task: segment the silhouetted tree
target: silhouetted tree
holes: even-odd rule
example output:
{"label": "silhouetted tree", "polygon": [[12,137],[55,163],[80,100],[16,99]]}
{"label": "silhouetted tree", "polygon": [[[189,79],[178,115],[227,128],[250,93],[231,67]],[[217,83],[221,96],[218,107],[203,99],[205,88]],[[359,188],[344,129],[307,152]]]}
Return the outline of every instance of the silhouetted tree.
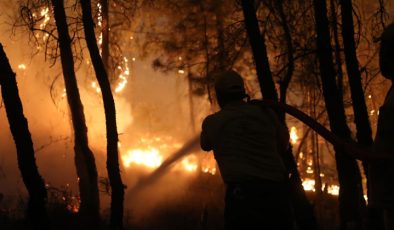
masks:
{"label": "silhouetted tree", "polygon": [[63,0],[51,0],[58,33],[58,37],[61,61],[65,86],[67,95],[68,104],[69,104],[74,132],[75,143],[74,147],[75,153],[75,161],[77,170],[77,174],[79,178],[79,186],[81,202],[80,215],[83,221],[89,224],[90,228],[97,229],[99,225],[99,196],[97,180],[97,171],[94,156],[88,145],[87,129],[83,107],[80,96],[74,69],[74,64],[73,55],[70,44],[71,44],[71,40],[69,34]]}
{"label": "silhouetted tree", "polygon": [[94,24],[91,11],[91,4],[90,0],[81,0],[80,2],[82,9],[82,13],[85,37],[89,52],[99,85],[101,90],[104,107],[106,123],[107,151],[107,165],[108,175],[111,187],[111,212],[110,221],[111,229],[123,229],[123,212],[124,190],[124,186],[121,178],[119,166],[118,141],[118,136],[116,120],[116,113],[115,104],[110,84],[106,70],[98,48],[94,30]]}
{"label": "silhouetted tree", "polygon": [[[323,92],[328,115],[332,132],[346,140],[351,140],[351,132],[347,125],[343,102],[339,97],[337,93],[338,91],[335,79],[335,72],[332,55],[332,48],[330,42],[330,35],[327,15],[326,0],[313,0],[317,38],[317,47],[318,51],[317,55],[319,60],[320,75],[322,82]],[[337,149],[335,155],[337,167],[339,184],[340,184],[339,202],[340,210],[341,229],[348,229],[352,226],[360,230],[362,222],[362,215],[365,208],[365,203],[363,196],[360,172],[356,160]]]}
{"label": "silhouetted tree", "polygon": [[22,177],[24,183],[28,192],[29,196],[27,211],[26,216],[28,220],[33,225],[34,229],[50,229],[46,208],[47,191],[43,180],[39,173],[37,168],[33,144],[30,132],[28,126],[28,122],[24,115],[22,103],[19,94],[15,74],[12,70],[1,43],[0,44],[0,84],[2,96],[4,102],[5,108],[11,131],[16,147],[18,164]]}
{"label": "silhouetted tree", "polygon": [[[268,59],[267,49],[265,45],[265,38],[260,32],[260,31],[255,9],[252,1],[248,0],[242,0],[241,2],[245,20],[245,25],[251,46],[259,82],[263,97],[263,99],[278,101],[278,97],[272,76]],[[298,172],[297,165],[292,154],[291,147],[282,156],[288,171],[291,176],[289,180],[291,201],[294,207],[298,226],[302,229],[316,229],[317,227],[312,207],[307,199],[303,188],[301,179]],[[284,121],[284,113],[280,114],[283,123]],[[279,7],[279,11],[283,12],[283,8]],[[282,15],[282,21],[284,16]],[[286,23],[284,20],[282,23]]]}

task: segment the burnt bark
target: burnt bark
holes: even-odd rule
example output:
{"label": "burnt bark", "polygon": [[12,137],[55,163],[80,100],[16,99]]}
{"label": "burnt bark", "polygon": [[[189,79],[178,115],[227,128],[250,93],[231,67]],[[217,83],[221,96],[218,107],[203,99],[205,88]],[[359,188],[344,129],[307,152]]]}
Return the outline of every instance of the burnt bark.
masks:
{"label": "burnt bark", "polygon": [[[245,26],[251,46],[259,82],[262,93],[264,99],[278,101],[278,96],[276,91],[269,64],[267,50],[264,37],[261,33],[259,27],[255,9],[253,3],[255,1],[245,0],[241,1],[245,22]],[[281,156],[290,175],[289,181],[290,197],[293,206],[295,210],[295,216],[298,226],[302,229],[316,229],[317,227],[316,220],[311,206],[306,196],[293,154],[291,147]],[[284,123],[284,112],[278,113],[283,123]]]}
{"label": "burnt bark", "polygon": [[46,209],[47,193],[43,179],[39,173],[36,163],[35,154],[31,135],[28,126],[28,122],[23,113],[23,106],[20,98],[16,80],[16,76],[11,67],[1,44],[0,42],[0,83],[1,91],[10,128],[16,146],[18,166],[24,183],[29,195],[28,205],[26,215],[27,219],[32,225],[34,229],[50,229],[49,222]]}
{"label": "burnt bark", "polygon": [[118,136],[116,118],[116,111],[115,104],[110,84],[103,60],[100,55],[94,30],[94,24],[91,11],[91,4],[90,0],[79,0],[82,8],[82,13],[85,37],[89,52],[96,75],[97,80],[100,86],[104,105],[106,124],[107,152],[107,167],[111,190],[111,208],[110,223],[111,229],[123,229],[123,213],[124,191],[124,186],[121,178],[119,166],[118,141]]}
{"label": "burnt bark", "polygon": [[[330,35],[327,14],[326,0],[314,0],[314,11],[317,36],[317,53],[319,61],[320,75],[322,81],[323,93],[328,114],[331,131],[345,140],[351,140],[351,132],[347,125],[343,102],[337,94],[338,91],[335,79],[335,72],[332,54],[332,48],[330,42]],[[335,156],[340,187],[339,200],[339,209],[341,229],[348,229],[353,226],[356,229],[360,229],[362,225],[362,215],[365,208],[365,203],[363,196],[360,172],[357,163],[355,159],[343,153],[340,149],[336,148],[336,152]]]}
{"label": "burnt bark", "polygon": [[82,221],[88,225],[93,229],[98,229],[100,220],[99,211],[99,195],[97,179],[97,170],[94,156],[88,145],[87,129],[83,107],[80,96],[75,73],[73,55],[71,48],[71,40],[69,34],[63,0],[51,0],[58,33],[59,44],[61,61],[67,97],[72,119],[72,123],[74,131],[75,145],[74,144],[76,169],[79,180],[80,199],[81,201],[79,213]]}

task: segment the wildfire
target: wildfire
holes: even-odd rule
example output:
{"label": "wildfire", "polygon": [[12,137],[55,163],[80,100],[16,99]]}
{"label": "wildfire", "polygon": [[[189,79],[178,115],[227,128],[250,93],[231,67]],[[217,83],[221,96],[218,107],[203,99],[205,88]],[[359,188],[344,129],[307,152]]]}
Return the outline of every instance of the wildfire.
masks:
{"label": "wildfire", "polygon": [[149,168],[156,168],[160,166],[163,160],[163,158],[160,154],[157,148],[148,148],[146,149],[135,149],[127,151],[126,154],[125,154],[121,156],[124,165],[127,169],[132,163],[139,165],[143,165]]}
{"label": "wildfire", "polygon": [[[172,137],[167,137],[163,138],[159,137],[153,138],[141,138],[140,141],[139,147],[130,149],[126,151],[121,151],[121,159],[123,164],[125,168],[129,168],[132,164],[142,166],[150,170],[154,170],[160,166],[169,153],[173,152],[182,147],[182,145],[174,141]],[[190,173],[196,172],[200,170],[204,173],[208,173],[212,175],[216,175],[216,165],[213,157],[209,158],[204,158],[200,162],[197,155],[190,155],[183,158],[180,162],[175,165],[174,170],[178,170]]]}
{"label": "wildfire", "polygon": [[128,65],[128,59],[125,57],[123,57],[123,61],[122,66],[118,66],[118,68],[121,72],[121,74],[119,76],[119,80],[120,80],[115,88],[115,92],[118,93],[120,93],[125,87],[128,81],[127,78],[130,74],[130,71]]}
{"label": "wildfire", "polygon": [[180,163],[180,168],[185,171],[188,172],[196,172],[198,168],[197,157],[194,155],[190,155],[192,156],[185,157]]}
{"label": "wildfire", "polygon": [[[129,76],[130,72],[128,65],[128,59],[125,57],[123,57],[123,60],[121,64],[117,67],[121,72],[119,75],[119,81],[115,88],[115,93],[120,93],[125,87],[128,81],[127,78]],[[102,5],[99,3],[97,3],[98,13],[99,11],[97,18],[97,24],[100,28],[101,27],[103,26],[102,21],[103,21],[102,10]],[[99,47],[100,54],[102,54],[103,33],[101,31],[100,33],[97,40]],[[96,90],[97,94],[101,92],[100,88],[98,87],[96,83],[92,83],[92,87]],[[135,57],[131,60],[135,61]]]}
{"label": "wildfire", "polygon": [[[306,178],[308,179],[306,179],[303,180],[302,184],[305,191],[310,191],[314,192],[316,191],[315,186],[315,180]],[[327,184],[323,185],[323,190],[325,190],[325,186],[327,186],[327,193],[333,195],[333,196],[337,196],[339,195],[339,191],[340,187],[339,186],[334,184],[332,185],[325,185]]]}
{"label": "wildfire", "polygon": [[43,17],[44,18],[42,23],[40,25],[40,29],[44,29],[47,24],[48,23],[50,19],[49,13],[49,9],[48,7],[44,7],[46,8],[42,9],[40,13],[41,17]]}
{"label": "wildfire", "polygon": [[305,179],[302,183],[303,186],[305,191],[313,191],[314,193],[315,189],[315,180],[309,179]]}
{"label": "wildfire", "polygon": [[[98,12],[97,23],[99,27],[102,27],[102,7],[100,3],[97,3]],[[98,39],[98,43],[100,47],[100,55],[102,51],[101,47],[103,39],[103,35],[101,32]]]}

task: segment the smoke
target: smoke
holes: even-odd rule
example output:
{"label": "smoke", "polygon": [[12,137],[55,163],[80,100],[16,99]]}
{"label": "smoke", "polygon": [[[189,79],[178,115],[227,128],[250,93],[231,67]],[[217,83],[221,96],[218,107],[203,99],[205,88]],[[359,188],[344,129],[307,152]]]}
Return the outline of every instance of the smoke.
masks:
{"label": "smoke", "polygon": [[[0,37],[12,67],[16,74],[20,94],[33,139],[39,171],[47,184],[54,187],[68,186],[76,194],[78,190],[74,161],[73,134],[69,111],[64,91],[63,79],[61,73],[60,61],[51,69],[42,54],[32,57],[35,48],[30,46],[26,37],[22,33],[10,40],[9,34],[1,33]],[[115,94],[115,98],[120,146],[120,154],[124,154],[127,150],[141,147],[141,140],[145,138],[169,140],[167,145],[177,146],[162,152],[164,159],[185,143],[198,132],[192,129],[190,114],[189,95],[186,76],[181,74],[171,75],[162,74],[152,70],[149,60],[145,61],[137,60],[129,63],[131,72],[125,89],[121,92]],[[89,143],[95,155],[96,162],[101,179],[107,177],[105,161],[106,155],[105,120],[101,95],[92,88],[91,83],[96,79],[86,63],[82,63],[82,67],[76,72],[88,128]],[[134,217],[142,217],[165,202],[173,201],[182,197],[198,173],[178,170],[168,170],[157,180],[144,187],[143,192],[127,197],[125,205],[127,209],[133,210]],[[4,107],[0,107],[0,193],[4,194],[7,202],[16,201],[18,196],[25,197],[26,193],[17,164],[15,146],[9,129]],[[129,190],[134,187],[137,182],[149,175],[150,171],[143,167],[133,164],[126,168],[121,164],[123,181]],[[194,98],[194,113],[197,128],[210,108],[206,98]],[[109,206],[109,196],[102,193],[102,210],[106,210]],[[0,31],[9,31],[9,27],[5,25],[0,25]]]}

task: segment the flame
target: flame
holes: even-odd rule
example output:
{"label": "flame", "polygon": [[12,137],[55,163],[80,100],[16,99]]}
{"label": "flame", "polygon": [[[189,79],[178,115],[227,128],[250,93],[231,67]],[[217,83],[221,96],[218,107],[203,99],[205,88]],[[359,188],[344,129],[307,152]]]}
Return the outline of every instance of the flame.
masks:
{"label": "flame", "polygon": [[187,172],[196,172],[198,168],[197,157],[195,155],[191,155],[191,156],[186,157],[181,161],[180,165],[183,170]]}
{"label": "flame", "polygon": [[337,185],[329,185],[327,189],[327,192],[332,195],[338,196],[339,194],[340,187]]}
{"label": "flame", "polygon": [[[139,142],[138,147],[132,148],[125,151],[120,151],[121,155],[121,159],[123,164],[125,168],[129,168],[132,164],[142,166],[150,170],[154,170],[160,166],[165,158],[171,153],[182,147],[182,144],[178,143],[172,137],[168,136],[166,137],[158,137],[148,138],[144,137],[140,138]],[[216,165],[215,161],[211,155],[206,155],[210,157],[208,157],[199,162],[199,158],[196,154],[192,154],[185,157],[179,162],[175,165],[174,170],[178,170],[183,171],[188,173],[192,173],[196,172],[200,170],[204,173],[208,173],[212,175],[216,175]],[[118,146],[121,146],[120,142]]]}
{"label": "flame", "polygon": [[127,151],[127,153],[121,156],[124,165],[127,169],[132,163],[139,165],[143,165],[149,168],[156,168],[160,166],[163,160],[163,158],[160,154],[157,148],[148,148],[146,149],[135,149]]}
{"label": "flame", "polygon": [[118,66],[118,69],[122,71],[119,77],[120,80],[115,88],[115,92],[118,93],[119,93],[124,89],[127,84],[128,81],[127,78],[130,74],[130,71],[128,65],[128,59],[125,57],[124,56],[122,66]]}
{"label": "flame", "polygon": [[313,191],[314,193],[315,189],[315,180],[311,179],[305,179],[304,181],[303,179],[302,186],[303,186],[305,191]]}
{"label": "flame", "polygon": [[[302,184],[305,191],[310,191],[315,192],[315,180],[306,178],[306,179],[303,180]],[[332,195],[334,196],[338,196],[339,194],[340,186],[338,185],[333,184],[331,185],[323,185],[323,191],[325,186],[329,186],[327,188],[327,193]]]}
{"label": "flame", "polygon": [[[40,25],[40,29],[44,29],[47,24],[48,23],[50,19],[49,13],[49,9],[50,8],[46,7],[45,8],[41,10],[40,14],[43,18],[44,16],[44,19],[42,23]],[[45,37],[48,37],[48,33],[47,35],[46,33],[47,36],[43,36]]]}
{"label": "flame", "polygon": [[297,130],[296,127],[292,126],[294,127],[291,127],[290,132],[290,139],[292,144],[296,144],[299,138],[297,134]]}

